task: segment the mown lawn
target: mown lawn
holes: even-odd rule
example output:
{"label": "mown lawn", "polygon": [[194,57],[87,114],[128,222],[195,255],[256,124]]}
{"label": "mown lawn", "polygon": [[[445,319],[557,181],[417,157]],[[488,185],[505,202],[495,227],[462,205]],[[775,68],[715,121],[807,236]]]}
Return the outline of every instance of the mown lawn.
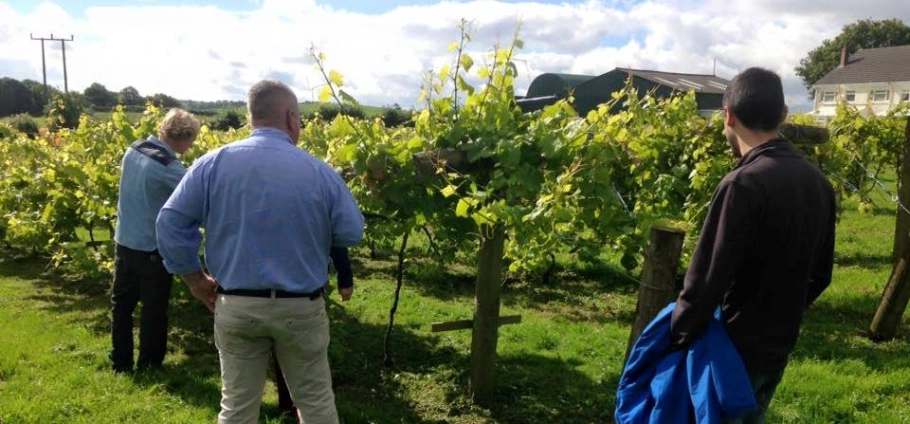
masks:
{"label": "mown lawn", "polygon": [[[469,331],[430,333],[431,322],[471,318],[473,303],[471,264],[464,262],[442,270],[428,261],[419,243],[409,254],[413,261],[406,276],[392,341],[394,367],[382,368],[382,341],[393,295],[395,262],[388,260],[369,260],[366,250],[355,252],[356,298],[342,305],[335,296],[329,306],[333,323],[330,353],[339,408],[345,423],[610,423],[617,385],[635,304],[636,283],[606,263],[582,267],[564,263],[556,281],[547,286],[536,282],[510,282],[503,291],[503,314],[522,314],[522,324],[501,327],[497,372],[498,387],[493,408],[473,407],[465,397],[470,339]],[[217,357],[211,338],[211,316],[178,284],[172,303],[171,345],[164,370],[148,374],[116,375],[107,370],[106,356],[109,344],[108,281],[66,281],[44,272],[45,262],[6,251],[0,254],[0,423],[180,423],[213,422],[218,410],[219,380]],[[848,201],[838,229],[835,282],[808,314],[797,349],[771,407],[769,422],[804,423],[910,423],[910,317],[905,317],[897,340],[876,345],[864,337],[890,270],[894,208],[881,201],[883,208],[863,215]],[[261,422],[280,423],[273,384],[267,386]]]}

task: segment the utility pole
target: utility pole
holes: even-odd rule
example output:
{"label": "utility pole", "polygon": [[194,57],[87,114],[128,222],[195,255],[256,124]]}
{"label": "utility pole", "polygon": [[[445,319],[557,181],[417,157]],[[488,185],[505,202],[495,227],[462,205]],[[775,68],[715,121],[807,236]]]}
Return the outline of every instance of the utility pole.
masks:
{"label": "utility pole", "polygon": [[61,38],[55,38],[53,34],[48,37],[34,37],[31,33],[30,36],[31,40],[41,40],[42,62],[42,66],[43,82],[46,93],[48,90],[47,85],[45,53],[44,42],[47,41],[61,41],[63,63],[65,92],[68,93],[68,80],[66,63],[65,42],[75,40],[72,34],[69,39]]}
{"label": "utility pole", "polygon": [[30,36],[31,40],[40,40],[41,42],[42,65],[43,83],[46,94],[47,92],[46,66],[45,56],[44,38],[35,38],[31,33]]}
{"label": "utility pole", "polygon": [[73,41],[73,36],[71,35],[69,40],[60,39],[62,51],[63,68],[64,74],[64,81],[65,93],[69,94],[68,93],[68,81],[66,61],[66,54],[65,41]]}

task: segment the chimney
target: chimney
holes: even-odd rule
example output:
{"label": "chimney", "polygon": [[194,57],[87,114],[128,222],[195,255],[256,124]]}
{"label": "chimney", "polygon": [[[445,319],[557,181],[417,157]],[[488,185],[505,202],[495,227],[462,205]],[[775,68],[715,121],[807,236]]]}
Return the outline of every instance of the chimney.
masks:
{"label": "chimney", "polygon": [[848,47],[847,43],[844,43],[844,44],[841,51],[840,62],[839,67],[843,67],[847,64],[848,60]]}

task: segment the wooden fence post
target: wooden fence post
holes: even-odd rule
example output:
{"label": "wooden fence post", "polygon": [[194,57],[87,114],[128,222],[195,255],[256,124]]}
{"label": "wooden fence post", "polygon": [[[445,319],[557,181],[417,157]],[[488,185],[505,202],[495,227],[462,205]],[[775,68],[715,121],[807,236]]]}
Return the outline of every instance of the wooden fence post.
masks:
{"label": "wooden fence post", "polygon": [[475,302],[470,363],[469,391],[474,403],[481,405],[489,405],[494,391],[494,366],[498,336],[501,282],[501,273],[505,234],[503,226],[494,224],[493,226],[481,226],[481,239],[478,260]]}
{"label": "wooden fence post", "polygon": [[675,300],[677,295],[675,281],[685,235],[684,231],[676,229],[657,227],[652,227],[650,237],[643,266],[636,311],[636,318],[631,331],[625,358],[627,359],[633,346],[644,329],[662,309]]}
{"label": "wooden fence post", "polygon": [[910,298],[910,273],[906,272],[907,263],[910,259],[910,215],[903,209],[910,204],[910,116],[907,121],[903,151],[899,173],[898,200],[899,201],[895,231],[895,238],[892,257],[894,264],[894,270],[884,291],[870,328],[871,338],[875,340],[889,340],[894,337]]}
{"label": "wooden fence post", "polygon": [[[910,117],[908,117],[904,143],[898,178],[898,196],[900,204],[907,206],[910,199],[910,169],[907,165],[910,160]],[[910,243],[910,215],[900,207],[898,207],[892,258],[894,264],[896,265],[901,257],[904,257]]]}
{"label": "wooden fence post", "polygon": [[892,339],[896,333],[898,327],[904,310],[910,299],[910,284],[906,284],[907,278],[907,259],[901,258],[895,268],[883,293],[881,300],[870,327],[871,338],[876,341],[884,341]]}

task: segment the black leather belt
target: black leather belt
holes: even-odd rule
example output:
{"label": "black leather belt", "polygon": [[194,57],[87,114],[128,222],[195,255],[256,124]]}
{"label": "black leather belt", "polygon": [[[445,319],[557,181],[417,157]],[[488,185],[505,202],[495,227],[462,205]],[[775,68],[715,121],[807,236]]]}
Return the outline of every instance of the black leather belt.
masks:
{"label": "black leather belt", "polygon": [[312,300],[318,299],[322,296],[324,289],[322,288],[310,293],[304,293],[290,292],[281,290],[263,289],[237,289],[227,290],[218,285],[217,292],[223,294],[228,295],[250,297],[273,298],[308,298]]}

